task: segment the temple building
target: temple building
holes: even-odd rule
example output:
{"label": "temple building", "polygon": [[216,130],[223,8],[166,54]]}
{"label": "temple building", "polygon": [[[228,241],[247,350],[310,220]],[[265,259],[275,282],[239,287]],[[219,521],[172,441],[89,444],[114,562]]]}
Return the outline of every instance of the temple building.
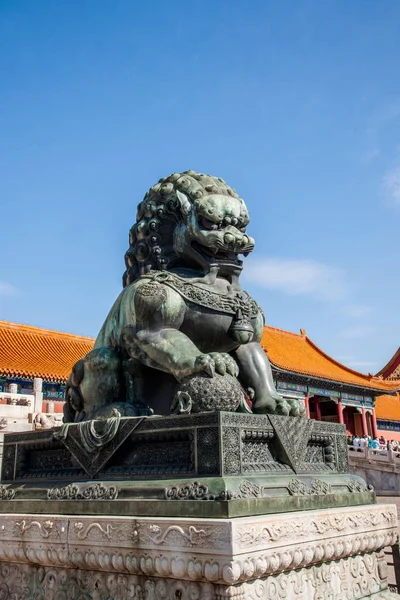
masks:
{"label": "temple building", "polygon": [[[376,411],[378,426],[379,429],[386,438],[391,439],[400,440],[400,394],[398,391],[396,396],[386,395],[378,396],[376,403]],[[386,365],[378,372],[376,376],[383,379],[385,382],[389,382],[400,390],[400,347]]]}
{"label": "temple building", "polygon": [[0,419],[1,415],[1,404],[7,403],[7,398],[2,397],[2,393],[11,392],[29,396],[33,394],[34,379],[43,379],[42,390],[43,394],[42,413],[59,413],[63,411],[65,385],[73,364],[92,349],[94,340],[90,338],[0,320]]}
{"label": "temple building", "polygon": [[[285,397],[302,399],[305,403],[308,416],[319,420],[345,423],[348,433],[368,434],[374,437],[382,432],[386,437],[396,437],[391,434],[387,436],[386,424],[392,420],[393,405],[397,407],[399,439],[400,435],[400,396],[395,394],[400,387],[400,380],[386,375],[385,368],[389,374],[389,364],[393,368],[390,373],[395,373],[400,364],[400,349],[390,363],[376,376],[362,374],[343,365],[327,355],[310,340],[304,330],[297,334],[272,327],[266,325],[261,342],[270,359],[278,392]],[[9,403],[11,399],[6,397],[11,391],[28,395],[33,393],[34,380],[43,379],[43,392],[42,413],[62,413],[66,381],[74,363],[93,348],[94,339],[0,320],[0,420],[2,416],[1,405]]]}
{"label": "temple building", "polygon": [[271,362],[277,389],[280,394],[287,397],[299,397],[304,399],[308,416],[318,420],[345,423],[348,434],[368,435],[375,437],[381,434],[376,413],[376,398],[384,396],[389,402],[396,402],[396,392],[400,387],[400,381],[387,381],[376,376],[363,374],[343,365],[329,356],[310,340],[304,330],[297,334],[267,326],[264,331],[261,343]]}

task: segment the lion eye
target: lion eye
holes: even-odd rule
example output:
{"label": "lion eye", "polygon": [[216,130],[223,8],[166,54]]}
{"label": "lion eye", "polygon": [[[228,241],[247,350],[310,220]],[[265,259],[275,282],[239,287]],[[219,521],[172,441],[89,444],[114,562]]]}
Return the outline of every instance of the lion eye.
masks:
{"label": "lion eye", "polygon": [[212,221],[211,221],[208,219],[203,217],[200,222],[201,226],[208,230],[216,230],[218,229],[218,225]]}

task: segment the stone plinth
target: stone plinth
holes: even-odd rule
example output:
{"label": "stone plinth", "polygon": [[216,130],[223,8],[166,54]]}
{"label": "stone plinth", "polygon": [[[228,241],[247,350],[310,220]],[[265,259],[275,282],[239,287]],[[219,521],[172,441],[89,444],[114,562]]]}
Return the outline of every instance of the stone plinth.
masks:
{"label": "stone plinth", "polygon": [[[332,507],[371,504],[375,496],[362,479],[348,474],[347,449],[343,425],[312,421],[300,418],[229,413],[222,412],[173,417],[149,418],[121,418],[112,431],[112,437],[100,447],[88,452],[87,445],[96,427],[101,431],[104,421],[71,424],[66,428],[5,436],[2,482],[7,491],[3,493],[0,513],[13,512],[29,513],[34,500],[36,513],[58,513],[119,515],[226,518]],[[85,499],[102,502],[87,503]]]}
{"label": "stone plinth", "polygon": [[47,600],[238,600],[352,600],[393,597],[387,589],[386,564],[382,549],[397,541],[396,507],[389,505],[376,505],[374,491],[360,478],[348,473],[346,440],[343,425],[310,421],[301,418],[227,413],[210,413],[176,417],[115,419],[74,424],[56,430],[6,435],[0,494],[0,599]]}
{"label": "stone plinth", "polygon": [[0,515],[0,597],[30,600],[69,600],[81,598],[88,600],[219,600],[225,598],[240,600],[315,600],[326,598],[332,600],[393,597],[387,590],[386,565],[382,549],[397,540],[397,523],[396,508],[391,505],[370,505],[356,508],[327,509],[320,511],[293,512],[289,514],[228,519],[151,518],[42,515]]}

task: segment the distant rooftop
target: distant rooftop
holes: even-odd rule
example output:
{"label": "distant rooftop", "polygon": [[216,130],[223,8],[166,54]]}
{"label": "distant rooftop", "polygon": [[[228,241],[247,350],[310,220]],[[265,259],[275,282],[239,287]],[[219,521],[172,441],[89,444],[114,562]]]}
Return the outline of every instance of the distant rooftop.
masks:
{"label": "distant rooftop", "polygon": [[[82,336],[4,321],[0,321],[0,373],[11,376],[40,377],[46,380],[65,382],[75,362],[81,358],[93,348],[94,338]],[[304,330],[297,334],[272,327],[266,326],[260,343],[266,351],[273,366],[278,369],[318,378],[382,392],[387,394],[400,387],[399,382],[384,381],[381,377],[362,374],[343,365],[326,354],[311,341]]]}
{"label": "distant rooftop", "polygon": [[386,380],[400,380],[400,346],[398,349],[386,365],[381,369],[377,375],[382,377]]}
{"label": "distant rooftop", "polygon": [[366,375],[345,366],[322,351],[316,344],[311,341],[304,330],[297,334],[273,327],[265,326],[261,344],[267,353],[271,363],[279,369],[310,376],[316,378],[347,384],[361,388],[367,388],[373,391],[380,391],[389,393],[400,388],[399,382],[390,382],[370,374]]}
{"label": "distant rooftop", "polygon": [[11,376],[34,377],[40,377],[49,381],[65,382],[75,362],[81,358],[93,348],[94,338],[69,334],[6,321],[0,321],[0,373]]}

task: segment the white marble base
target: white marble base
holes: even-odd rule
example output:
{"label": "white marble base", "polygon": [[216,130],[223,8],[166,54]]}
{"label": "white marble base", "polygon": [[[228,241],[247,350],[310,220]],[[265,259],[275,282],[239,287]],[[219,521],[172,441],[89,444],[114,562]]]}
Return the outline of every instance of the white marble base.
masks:
{"label": "white marble base", "polygon": [[397,518],[395,505],[371,505],[365,506],[231,519],[197,519],[35,515],[0,515],[0,599],[51,600],[219,600],[227,598],[242,600],[356,600],[363,598],[387,599],[397,597],[387,591],[386,563],[382,549],[397,540]]}
{"label": "white marble base", "polygon": [[196,581],[149,577],[101,571],[93,571],[4,563],[0,564],[0,599],[5,600],[180,600],[360,600],[394,600],[400,597],[384,588],[386,581],[381,565],[384,560],[383,556],[374,553],[358,556],[282,573],[232,586]]}

